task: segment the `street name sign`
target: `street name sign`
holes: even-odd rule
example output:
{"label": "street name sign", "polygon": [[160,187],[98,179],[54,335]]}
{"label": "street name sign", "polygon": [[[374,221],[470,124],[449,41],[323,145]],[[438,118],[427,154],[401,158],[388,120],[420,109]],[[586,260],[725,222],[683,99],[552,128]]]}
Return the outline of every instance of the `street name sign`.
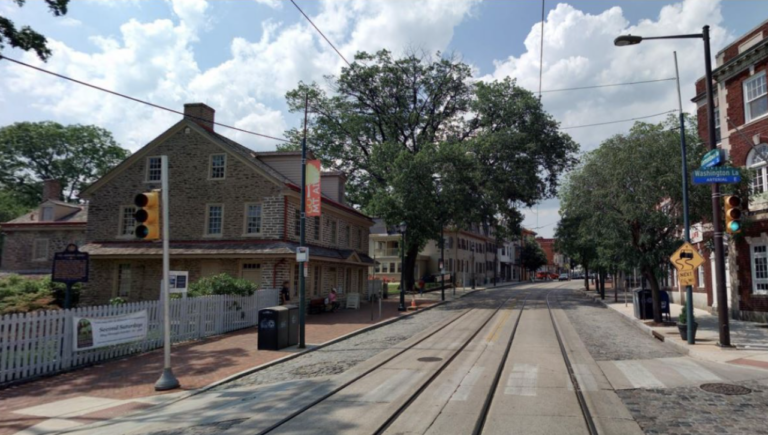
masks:
{"label": "street name sign", "polygon": [[693,184],[708,184],[723,183],[728,184],[739,183],[741,180],[741,175],[738,169],[730,167],[712,167],[710,168],[694,170],[693,173]]}
{"label": "street name sign", "polygon": [[718,166],[723,163],[723,152],[719,149],[715,149],[708,152],[702,157],[701,164],[702,169],[714,167]]}
{"label": "street name sign", "polygon": [[674,252],[670,258],[670,260],[673,265],[678,271],[678,278],[681,285],[695,285],[695,279],[694,270],[703,264],[705,260],[691,244],[686,241],[678,250]]}

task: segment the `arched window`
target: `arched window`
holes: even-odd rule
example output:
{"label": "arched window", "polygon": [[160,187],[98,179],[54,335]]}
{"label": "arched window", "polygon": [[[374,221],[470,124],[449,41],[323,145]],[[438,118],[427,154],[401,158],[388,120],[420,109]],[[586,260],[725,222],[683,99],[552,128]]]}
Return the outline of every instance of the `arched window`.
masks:
{"label": "arched window", "polygon": [[768,164],[764,158],[768,158],[768,144],[763,143],[758,145],[749,152],[747,159],[746,166],[753,171],[752,190],[755,195],[758,195],[768,191]]}

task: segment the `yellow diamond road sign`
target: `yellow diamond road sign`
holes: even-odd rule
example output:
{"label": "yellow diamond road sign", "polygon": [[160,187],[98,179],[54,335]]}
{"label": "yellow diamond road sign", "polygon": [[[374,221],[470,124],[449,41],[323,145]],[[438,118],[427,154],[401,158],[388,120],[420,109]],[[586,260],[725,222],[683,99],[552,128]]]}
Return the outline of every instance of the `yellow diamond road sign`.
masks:
{"label": "yellow diamond road sign", "polygon": [[670,257],[671,263],[677,268],[679,281],[681,285],[694,285],[695,281],[694,272],[695,268],[703,264],[705,260],[691,244],[686,242]]}

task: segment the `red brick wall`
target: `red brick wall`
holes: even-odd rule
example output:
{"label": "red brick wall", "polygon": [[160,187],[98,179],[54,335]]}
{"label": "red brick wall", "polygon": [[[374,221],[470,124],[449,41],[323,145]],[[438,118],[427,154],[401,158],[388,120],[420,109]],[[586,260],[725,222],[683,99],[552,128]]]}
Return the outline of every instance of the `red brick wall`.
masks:
{"label": "red brick wall", "polygon": [[739,52],[738,51],[739,45],[748,40],[758,33],[762,31],[765,37],[768,32],[768,23],[766,23],[761,26],[757,28],[753,31],[743,36],[736,41],[724,51],[724,57],[723,61],[727,62],[737,56],[738,56]]}
{"label": "red brick wall", "polygon": [[536,238],[536,241],[545,253],[546,254],[548,266],[554,266],[554,253],[555,255],[554,246],[554,239]]}

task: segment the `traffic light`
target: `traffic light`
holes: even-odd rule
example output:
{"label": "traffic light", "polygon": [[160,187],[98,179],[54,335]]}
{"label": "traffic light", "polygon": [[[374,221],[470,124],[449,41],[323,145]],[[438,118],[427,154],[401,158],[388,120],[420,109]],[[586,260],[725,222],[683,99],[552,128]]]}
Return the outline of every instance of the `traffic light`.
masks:
{"label": "traffic light", "polygon": [[741,199],[737,196],[727,196],[725,199],[725,211],[726,231],[731,234],[736,234],[741,232],[741,216],[742,212],[740,207],[741,205]]}
{"label": "traffic light", "polygon": [[137,209],[133,216],[137,223],[134,234],[138,239],[151,240],[156,240],[160,239],[160,208],[159,193],[154,191],[139,194],[135,196],[134,203]]}

